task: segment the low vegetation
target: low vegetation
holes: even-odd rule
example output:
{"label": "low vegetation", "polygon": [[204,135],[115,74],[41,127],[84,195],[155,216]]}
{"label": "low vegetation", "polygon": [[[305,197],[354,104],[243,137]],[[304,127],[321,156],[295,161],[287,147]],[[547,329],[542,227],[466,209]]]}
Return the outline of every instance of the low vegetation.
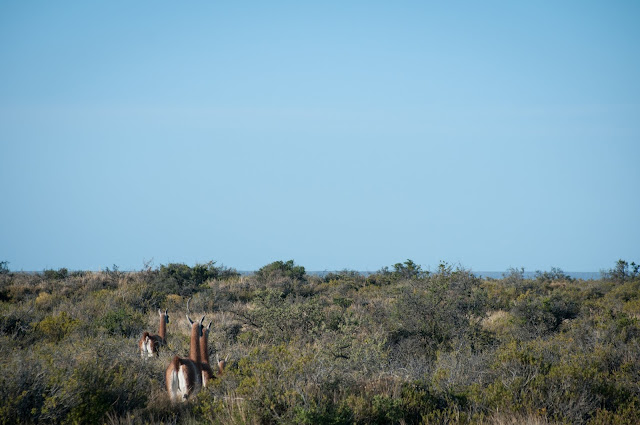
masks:
{"label": "low vegetation", "polygon": [[[640,275],[637,265],[621,260],[598,280],[574,280],[556,267],[526,280],[521,269],[510,269],[502,279],[479,279],[469,270],[444,263],[429,271],[409,260],[367,275],[347,270],[316,277],[292,261],[276,261],[247,276],[214,264],[170,264],[124,273],[115,266],[102,272],[76,272],[63,269],[31,273],[12,272],[5,261],[0,263],[0,424],[82,424],[89,423],[126,424],[149,423],[200,424],[635,424],[640,414]],[[164,371],[174,355],[186,356],[189,351],[187,300],[190,315],[214,321],[208,338],[211,357],[228,357],[226,372],[185,403],[171,405],[164,386]],[[157,357],[141,358],[137,345],[142,332],[158,330],[158,308],[169,311],[166,343]]]}

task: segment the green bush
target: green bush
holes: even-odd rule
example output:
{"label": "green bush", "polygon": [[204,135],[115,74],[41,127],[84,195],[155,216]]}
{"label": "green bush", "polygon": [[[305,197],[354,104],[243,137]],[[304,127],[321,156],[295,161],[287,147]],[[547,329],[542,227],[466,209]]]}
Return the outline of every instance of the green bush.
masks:
{"label": "green bush", "polygon": [[75,329],[81,325],[80,321],[71,317],[66,311],[62,311],[58,315],[52,316],[47,316],[35,325],[36,330],[42,334],[47,339],[55,341],[59,341],[68,335]]}
{"label": "green bush", "polygon": [[570,295],[565,293],[555,292],[547,296],[541,296],[530,292],[526,292],[518,297],[515,301],[511,312],[519,321],[522,327],[528,335],[535,337],[558,330],[563,321],[576,318],[579,311],[579,305]]}
{"label": "green bush", "polygon": [[606,271],[602,272],[603,278],[612,280],[616,282],[623,282],[631,280],[640,277],[640,265],[633,262],[630,264],[626,261],[621,259],[616,262],[615,267]]}
{"label": "green bush", "polygon": [[242,319],[255,330],[263,341],[279,343],[297,338],[307,339],[317,335],[321,331],[325,318],[321,304],[316,300],[297,297],[293,295],[286,296],[283,292],[275,289],[266,289],[257,295],[254,300],[255,307],[248,311],[241,314]]}
{"label": "green bush", "polygon": [[67,384],[68,390],[75,393],[76,399],[63,422],[72,424],[93,423],[98,423],[104,420],[106,413],[111,412],[122,414],[130,410],[144,406],[148,395],[138,390],[137,374],[126,368],[121,364],[106,368],[97,368],[91,363],[79,365],[73,372]]}
{"label": "green bush", "polygon": [[161,265],[157,276],[154,276],[154,284],[156,291],[161,292],[165,296],[171,293],[175,293],[182,296],[192,296],[206,281],[217,279],[230,279],[240,275],[233,269],[223,267],[216,267],[214,260],[204,264],[197,264],[192,267],[182,263],[172,263],[165,265]]}
{"label": "green bush", "polygon": [[538,282],[543,283],[563,281],[566,282],[572,282],[576,280],[565,274],[561,268],[552,267],[550,271],[535,271],[535,277]]}
{"label": "green bush", "polygon": [[259,282],[264,283],[284,278],[296,281],[300,281],[304,280],[306,275],[305,268],[302,266],[296,266],[293,260],[289,260],[285,262],[281,261],[276,261],[260,268],[255,274],[256,277]]}
{"label": "green bush", "polygon": [[[394,270],[391,270],[387,267],[383,267],[377,274],[389,283],[402,279],[421,279],[429,276],[430,272],[422,270],[421,266],[415,263],[411,259],[407,259],[404,263],[397,263],[392,266]],[[375,279],[375,275],[371,278]]]}
{"label": "green bush", "polygon": [[211,279],[226,279],[240,275],[233,269],[223,267],[225,266],[216,267],[214,260],[203,264],[197,264],[193,267],[180,263],[172,263],[160,266],[159,274],[161,278],[169,279],[173,279],[181,286],[190,283],[198,286]]}
{"label": "green bush", "polygon": [[0,304],[0,335],[6,336],[11,338],[14,340],[21,340],[27,336],[31,336],[34,332],[34,324],[40,319],[36,316],[36,312],[24,305]]}
{"label": "green bush", "polygon": [[101,322],[102,326],[109,334],[127,336],[140,334],[142,330],[144,321],[142,315],[131,311],[131,309],[125,308],[118,308],[118,309],[106,312],[102,318]]}
{"label": "green bush", "polygon": [[426,354],[434,354],[438,348],[447,348],[454,339],[467,338],[475,334],[475,326],[486,311],[486,296],[478,278],[473,275],[468,271],[463,269],[454,269],[449,265],[441,264],[437,273],[432,274],[424,279],[412,281],[404,288],[398,298],[395,310],[395,317],[399,326],[393,333],[392,339],[397,341],[402,339],[409,338],[417,341]]}
{"label": "green bush", "polygon": [[33,419],[39,417],[39,411],[45,400],[47,389],[46,369],[46,365],[40,360],[27,353],[21,356],[15,355],[9,357],[4,355],[0,362],[0,369],[2,373],[0,377],[0,420],[0,424],[33,423],[38,421]]}
{"label": "green bush", "polygon": [[67,278],[69,275],[68,270],[65,268],[61,268],[57,270],[50,269],[44,270],[43,274],[45,278],[46,279],[57,280],[61,280]]}

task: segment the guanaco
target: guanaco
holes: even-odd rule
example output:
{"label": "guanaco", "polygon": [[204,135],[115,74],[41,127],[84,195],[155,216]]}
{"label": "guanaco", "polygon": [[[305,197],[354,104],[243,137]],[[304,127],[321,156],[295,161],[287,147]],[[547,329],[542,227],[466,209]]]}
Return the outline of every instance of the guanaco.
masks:
{"label": "guanaco", "polygon": [[187,319],[191,325],[190,352],[189,358],[182,358],[178,356],[174,356],[171,361],[165,372],[166,383],[166,387],[172,402],[181,401],[186,401],[188,397],[198,391],[202,385],[201,356],[200,357],[199,341],[202,336],[202,324],[204,317],[198,322],[194,322],[187,314]]}
{"label": "guanaco", "polygon": [[168,308],[163,312],[158,308],[158,312],[160,319],[158,335],[153,335],[145,331],[139,341],[139,348],[141,357],[149,357],[158,356],[160,347],[166,344],[166,326],[169,322]]}

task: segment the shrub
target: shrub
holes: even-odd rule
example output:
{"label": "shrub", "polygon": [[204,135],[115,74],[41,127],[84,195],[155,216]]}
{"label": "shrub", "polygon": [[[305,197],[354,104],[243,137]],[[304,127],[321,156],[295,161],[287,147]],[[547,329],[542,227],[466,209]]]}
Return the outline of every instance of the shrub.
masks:
{"label": "shrub", "polygon": [[101,325],[109,334],[127,336],[139,334],[142,330],[144,320],[141,314],[132,312],[130,309],[122,307],[115,310],[109,311],[105,313],[101,321]]}
{"label": "shrub", "polygon": [[147,400],[147,395],[138,389],[138,375],[127,369],[121,364],[106,368],[96,368],[93,363],[85,363],[76,367],[67,384],[66,390],[74,393],[76,400],[67,415],[65,423],[100,423],[108,412],[112,411],[118,414],[122,414],[138,407],[143,407]]}
{"label": "shrub", "polygon": [[552,267],[550,271],[543,271],[545,272],[537,271],[535,273],[535,277],[537,281],[542,283],[549,282],[564,281],[568,282],[572,282],[575,280],[568,275],[563,272],[561,268]]}
{"label": "shrub", "polygon": [[44,335],[45,338],[55,341],[59,341],[68,335],[81,324],[79,320],[72,318],[65,310],[54,316],[48,316],[36,324],[35,327],[37,331]]}
{"label": "shrub", "polygon": [[263,341],[274,342],[288,341],[295,338],[311,338],[320,331],[325,318],[318,300],[301,298],[291,295],[287,296],[282,292],[275,289],[267,289],[257,295],[254,301],[255,307],[239,314],[245,323],[254,327]]}
{"label": "shrub", "polygon": [[640,265],[633,262],[630,264],[626,261],[621,259],[616,262],[615,267],[607,271],[601,272],[604,279],[608,279],[617,282],[623,282],[634,279],[637,277],[640,277]]}
{"label": "shrub", "polygon": [[172,263],[160,266],[159,274],[162,278],[169,279],[173,278],[181,286],[188,283],[192,283],[198,286],[211,279],[225,279],[238,276],[240,275],[233,269],[225,268],[224,266],[216,267],[214,261],[210,261],[204,264],[197,264],[193,267],[180,263]]}
{"label": "shrub", "polygon": [[438,272],[422,280],[412,281],[403,290],[398,299],[395,309],[395,317],[400,327],[394,331],[393,339],[397,340],[405,338],[416,339],[426,354],[434,354],[439,347],[446,348],[453,339],[472,335],[475,322],[479,323],[486,310],[485,294],[480,284],[480,280],[465,269],[455,269],[444,263],[439,266]]}
{"label": "shrub", "polygon": [[637,396],[613,411],[605,409],[598,409],[594,417],[588,421],[588,425],[636,425],[638,420],[638,414],[640,411],[640,400]]}
{"label": "shrub", "polygon": [[8,266],[9,262],[7,261],[0,261],[0,275],[8,275],[10,271]]}
{"label": "shrub", "polygon": [[34,332],[34,328],[33,323],[37,323],[41,315],[36,315],[36,312],[24,305],[0,305],[0,335],[7,336],[15,340],[21,340],[28,335],[32,335]]}
{"label": "shrub", "polygon": [[352,282],[359,281],[364,282],[364,276],[356,271],[346,269],[338,272],[330,272],[323,276],[322,280],[326,283],[332,282],[338,282],[343,281]]}
{"label": "shrub", "polygon": [[47,378],[45,373],[47,369],[45,364],[37,358],[33,358],[32,353],[27,352],[11,356],[4,354],[0,360],[0,396],[0,424],[33,423],[34,419],[38,417],[39,409],[43,405],[47,390]]}
{"label": "shrub", "polygon": [[158,275],[154,279],[154,284],[156,292],[161,292],[164,296],[173,293],[183,296],[190,296],[194,294],[202,284],[209,280],[218,279],[227,279],[239,276],[239,274],[233,269],[223,267],[216,267],[214,260],[204,264],[196,264],[194,268],[182,263],[171,263],[167,265],[161,265]]}
{"label": "shrub", "polygon": [[525,338],[527,334],[534,337],[558,330],[558,329],[565,319],[572,319],[576,317],[579,311],[579,304],[568,294],[555,291],[550,296],[541,296],[528,292],[519,296],[515,302],[511,312],[516,319],[519,320],[522,327],[526,332]]}
{"label": "shrub", "polygon": [[68,270],[65,268],[61,268],[57,270],[50,269],[44,270],[43,274],[45,278],[46,279],[57,280],[61,280],[67,278],[69,275]]}
{"label": "shrub", "polygon": [[422,270],[421,266],[415,263],[411,259],[407,259],[404,263],[397,263],[392,266],[394,270],[389,270],[389,267],[384,267],[379,270],[376,275],[370,276],[370,281],[379,284],[388,284],[403,279],[421,279],[427,277],[430,273],[430,272]]}
{"label": "shrub", "polygon": [[43,291],[38,294],[35,300],[35,303],[38,308],[44,310],[49,310],[56,306],[60,304],[60,297],[52,294],[48,292]]}
{"label": "shrub", "polygon": [[268,283],[268,282],[284,278],[296,281],[300,281],[304,280],[306,275],[305,268],[302,266],[296,266],[293,260],[289,260],[285,262],[281,261],[276,261],[260,268],[255,274],[257,280],[261,283]]}

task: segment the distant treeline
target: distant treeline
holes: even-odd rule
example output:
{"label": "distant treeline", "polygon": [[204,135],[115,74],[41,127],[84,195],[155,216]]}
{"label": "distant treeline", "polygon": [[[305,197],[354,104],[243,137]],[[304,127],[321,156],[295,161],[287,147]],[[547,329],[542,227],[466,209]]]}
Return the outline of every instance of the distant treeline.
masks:
{"label": "distant treeline", "polygon": [[[409,260],[369,273],[346,270],[314,274],[292,260],[273,262],[248,275],[212,262],[192,265],[173,263],[126,273],[114,266],[98,272],[61,269],[32,273],[11,271],[6,261],[0,264],[0,424],[168,423],[175,424],[589,424],[636,424],[640,413],[640,266],[621,259],[596,279],[584,280],[556,268],[529,274],[520,268],[484,278],[471,271],[442,262],[432,271]],[[175,355],[188,356],[190,340],[186,314],[212,322],[208,347],[211,357],[229,358],[224,373],[184,403],[171,403],[165,389],[165,370]],[[157,333],[159,309],[169,312],[165,343],[156,357],[141,357],[137,343],[144,331]]]}

